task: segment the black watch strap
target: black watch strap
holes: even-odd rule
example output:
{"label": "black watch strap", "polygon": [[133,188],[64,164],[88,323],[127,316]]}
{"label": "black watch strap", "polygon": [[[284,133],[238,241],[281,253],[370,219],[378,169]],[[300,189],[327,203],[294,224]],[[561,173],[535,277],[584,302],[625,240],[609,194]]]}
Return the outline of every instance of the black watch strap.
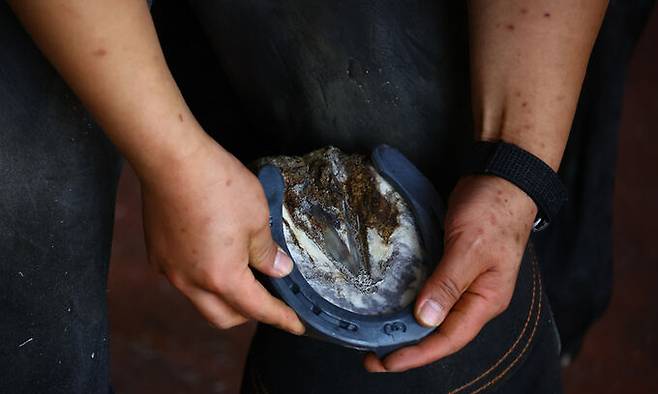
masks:
{"label": "black watch strap", "polygon": [[500,141],[496,142],[479,141],[475,143],[466,158],[464,175],[494,175],[510,181],[522,190],[534,201],[538,208],[538,215],[533,227],[536,232],[545,228],[556,215],[567,200],[567,192],[557,173],[539,158],[515,145]]}

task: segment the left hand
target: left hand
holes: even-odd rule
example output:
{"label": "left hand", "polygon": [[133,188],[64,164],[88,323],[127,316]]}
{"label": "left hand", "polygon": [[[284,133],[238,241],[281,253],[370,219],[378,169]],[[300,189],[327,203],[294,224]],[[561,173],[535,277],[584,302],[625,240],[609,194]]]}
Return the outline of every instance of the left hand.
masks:
{"label": "left hand", "polygon": [[366,355],[365,366],[371,372],[400,372],[425,365],[457,352],[474,339],[485,324],[507,309],[513,293],[521,261],[537,210],[536,205],[523,191],[504,179],[492,176],[470,176],[461,179],[452,193],[449,202],[445,225],[444,254],[437,267],[417,297],[415,309],[416,319],[425,326],[440,327],[418,344],[397,350],[382,360],[372,354]]}

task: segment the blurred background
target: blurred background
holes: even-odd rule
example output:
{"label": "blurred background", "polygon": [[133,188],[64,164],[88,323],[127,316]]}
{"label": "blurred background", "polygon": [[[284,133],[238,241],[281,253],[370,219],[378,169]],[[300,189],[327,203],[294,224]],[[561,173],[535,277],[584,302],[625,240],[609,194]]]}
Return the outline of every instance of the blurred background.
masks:
{"label": "blurred background", "polygon": [[[585,340],[581,353],[563,372],[566,393],[658,393],[658,308],[654,292],[658,279],[658,134],[658,33],[658,14],[655,10],[633,56],[626,84],[619,144],[619,157],[614,200],[614,255],[615,283],[611,304],[602,319],[597,322]],[[112,377],[115,390],[120,393],[238,393],[244,359],[254,327],[249,325],[222,332],[210,327],[183,297],[147,264],[142,232],[141,213],[138,183],[132,170],[125,166],[119,189],[108,295],[111,325]]]}

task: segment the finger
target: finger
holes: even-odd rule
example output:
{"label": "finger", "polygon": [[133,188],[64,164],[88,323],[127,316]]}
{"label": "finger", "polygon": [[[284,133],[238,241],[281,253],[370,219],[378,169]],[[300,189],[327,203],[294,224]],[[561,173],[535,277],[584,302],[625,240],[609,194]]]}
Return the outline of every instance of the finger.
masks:
{"label": "finger", "polygon": [[479,294],[468,291],[462,295],[459,302],[452,309],[443,323],[438,330],[416,345],[401,349],[388,356],[383,362],[385,369],[392,372],[400,372],[428,364],[454,353],[461,349],[477,336],[484,325],[498,313],[497,306],[488,299]]}
{"label": "finger", "polygon": [[364,361],[364,366],[367,371],[373,373],[378,373],[387,372],[381,360],[373,353],[370,353],[365,356]]}
{"label": "finger", "polygon": [[271,236],[271,231],[269,225],[265,224],[253,235],[250,241],[249,254],[249,262],[251,266],[267,275],[275,277],[282,277],[287,275],[293,270],[293,263],[289,256],[280,248],[276,245]]}
{"label": "finger", "polygon": [[245,266],[244,270],[238,274],[235,280],[229,281],[229,284],[219,291],[220,295],[235,309],[244,315],[257,321],[276,326],[297,335],[303,334],[305,330],[303,325],[293,310],[280,300],[272,296],[254,276],[251,270]]}
{"label": "finger", "polygon": [[417,297],[415,311],[416,319],[423,325],[430,327],[435,327],[442,323],[455,303],[459,300],[462,294],[470,285],[480,273],[480,264],[474,260],[473,246],[471,242],[464,241],[461,235],[452,241],[447,243],[444,254],[436,269],[428,279]]}
{"label": "finger", "polygon": [[245,323],[249,320],[223,301],[214,294],[199,288],[191,288],[187,290],[186,295],[208,322],[220,329],[228,329]]}

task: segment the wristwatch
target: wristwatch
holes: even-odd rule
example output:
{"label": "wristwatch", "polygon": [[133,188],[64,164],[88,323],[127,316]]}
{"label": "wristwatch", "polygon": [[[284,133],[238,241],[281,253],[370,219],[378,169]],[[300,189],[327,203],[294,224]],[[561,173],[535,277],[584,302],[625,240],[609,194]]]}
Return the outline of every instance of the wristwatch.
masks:
{"label": "wristwatch", "polygon": [[463,175],[493,175],[507,180],[521,189],[534,201],[538,208],[538,213],[533,225],[533,231],[540,231],[546,228],[557,214],[567,200],[567,192],[557,173],[549,166],[535,155],[515,145],[501,141],[492,142],[488,141],[479,141],[474,144],[466,157]]}

